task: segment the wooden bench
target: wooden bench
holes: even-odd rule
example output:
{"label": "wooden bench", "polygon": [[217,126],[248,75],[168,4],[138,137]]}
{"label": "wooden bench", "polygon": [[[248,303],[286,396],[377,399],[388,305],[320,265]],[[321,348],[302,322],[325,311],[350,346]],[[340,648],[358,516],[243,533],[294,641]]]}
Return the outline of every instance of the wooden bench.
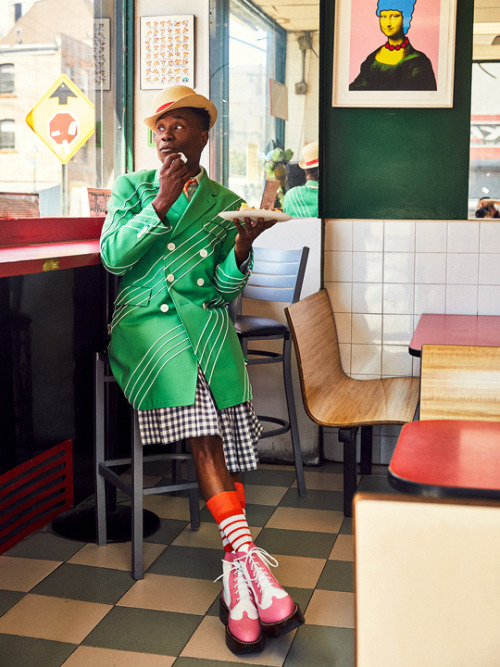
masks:
{"label": "wooden bench", "polygon": [[360,493],[354,499],[355,590],[356,596],[356,666],[361,667],[455,667],[466,665],[490,666],[499,664],[500,638],[498,627],[500,616],[500,503],[486,500],[457,500]]}
{"label": "wooden bench", "polygon": [[420,404],[420,419],[454,419],[492,421],[500,421],[500,347],[437,345],[422,345]]}
{"label": "wooden bench", "polygon": [[321,426],[339,429],[339,440],[343,443],[344,499],[344,515],[352,516],[352,500],[357,484],[356,453],[356,431],[361,427],[361,474],[368,474],[371,470],[372,442],[372,426],[378,424],[403,424],[413,419],[418,401],[418,378],[398,377],[364,380],[355,380],[346,375],[342,367],[334,315],[327,291],[323,290],[287,307],[285,311],[292,335],[296,353],[304,407],[310,418]]}

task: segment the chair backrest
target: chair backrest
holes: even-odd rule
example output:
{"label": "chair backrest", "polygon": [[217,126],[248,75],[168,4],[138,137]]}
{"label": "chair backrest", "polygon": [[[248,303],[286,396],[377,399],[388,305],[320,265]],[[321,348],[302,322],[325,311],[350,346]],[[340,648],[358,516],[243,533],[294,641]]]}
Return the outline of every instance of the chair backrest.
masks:
{"label": "chair backrest", "polygon": [[423,345],[421,363],[420,402],[420,419],[453,419],[495,421],[500,421],[500,347],[435,345]]}
{"label": "chair backrest", "polygon": [[277,249],[254,247],[254,264],[252,273],[243,293],[243,297],[259,300],[283,302],[290,304],[297,302],[300,298],[309,251],[309,247],[303,247],[299,249]]}
{"label": "chair backrest", "polygon": [[500,653],[500,634],[497,627],[500,614],[500,567],[500,503],[492,501],[436,499],[408,496],[361,493],[356,495],[354,501],[354,517],[356,640],[357,667],[448,667],[462,665],[498,665]]}
{"label": "chair backrest", "polygon": [[342,368],[335,320],[328,293],[324,289],[284,309],[294,343],[304,405],[311,419],[317,419],[320,414],[327,414],[332,403],[332,392],[339,390],[348,379]]}

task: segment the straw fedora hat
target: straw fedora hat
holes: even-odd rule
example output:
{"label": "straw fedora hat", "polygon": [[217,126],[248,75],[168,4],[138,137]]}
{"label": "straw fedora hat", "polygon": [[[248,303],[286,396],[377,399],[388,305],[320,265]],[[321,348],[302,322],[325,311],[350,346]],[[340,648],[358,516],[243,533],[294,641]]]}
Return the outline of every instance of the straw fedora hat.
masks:
{"label": "straw fedora hat", "polygon": [[192,107],[205,109],[209,113],[210,119],[210,129],[214,124],[217,117],[217,111],[215,105],[202,95],[196,93],[194,89],[183,85],[173,85],[163,90],[154,98],[153,103],[154,114],[144,119],[145,124],[154,132],[156,129],[156,122],[158,118],[168,111],[178,108]]}
{"label": "straw fedora hat", "polygon": [[303,154],[303,160],[299,162],[299,166],[303,169],[311,169],[319,166],[319,162],[318,158],[319,148],[319,142],[311,142],[303,147],[302,156]]}

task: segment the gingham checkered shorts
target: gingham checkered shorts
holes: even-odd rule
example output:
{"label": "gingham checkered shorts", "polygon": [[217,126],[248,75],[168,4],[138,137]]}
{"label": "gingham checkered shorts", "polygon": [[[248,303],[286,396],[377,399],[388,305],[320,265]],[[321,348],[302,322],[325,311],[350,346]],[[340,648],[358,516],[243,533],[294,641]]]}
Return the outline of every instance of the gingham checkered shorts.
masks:
{"label": "gingham checkered shorts", "polygon": [[234,473],[256,470],[258,464],[257,443],[261,435],[263,428],[255,413],[251,402],[246,402],[221,410],[217,409],[208,384],[200,368],[198,368],[198,376],[194,404],[190,406],[170,407],[138,411],[138,415],[141,438],[144,445],[163,443],[167,444],[184,439],[217,434],[222,440],[226,464],[229,472]]}

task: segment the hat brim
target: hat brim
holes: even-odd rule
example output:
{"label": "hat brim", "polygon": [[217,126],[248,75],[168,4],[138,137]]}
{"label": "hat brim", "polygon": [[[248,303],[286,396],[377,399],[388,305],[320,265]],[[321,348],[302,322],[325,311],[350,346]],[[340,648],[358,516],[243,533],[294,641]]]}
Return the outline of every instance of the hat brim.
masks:
{"label": "hat brim", "polygon": [[217,118],[217,110],[214,104],[202,95],[195,94],[185,96],[178,100],[171,103],[163,105],[157,113],[144,119],[145,124],[154,132],[156,131],[156,123],[158,119],[166,113],[178,108],[196,108],[205,109],[209,114],[210,118],[209,129],[211,129],[215,123]]}
{"label": "hat brim", "polygon": [[317,168],[319,165],[319,159],[317,159],[307,163],[304,161],[300,161],[298,166],[305,170],[308,169]]}

